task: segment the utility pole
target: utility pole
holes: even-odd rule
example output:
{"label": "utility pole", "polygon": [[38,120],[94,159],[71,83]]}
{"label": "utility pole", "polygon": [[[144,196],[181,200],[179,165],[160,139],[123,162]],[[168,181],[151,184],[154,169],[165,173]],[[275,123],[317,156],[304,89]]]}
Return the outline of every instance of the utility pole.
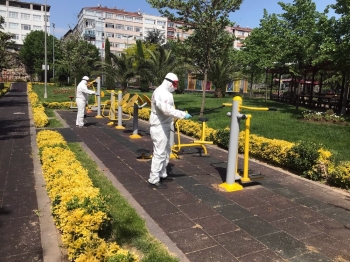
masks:
{"label": "utility pole", "polygon": [[55,23],[52,23],[53,31],[53,35],[52,33],[53,39],[53,79],[55,76],[54,65],[55,61],[54,52],[54,45],[55,41],[54,37],[55,39],[54,35]]}
{"label": "utility pole", "polygon": [[45,42],[44,40],[45,52],[45,78],[44,89],[45,87],[44,93],[44,97],[46,100],[47,96],[47,1],[45,0],[45,11],[44,26]]}

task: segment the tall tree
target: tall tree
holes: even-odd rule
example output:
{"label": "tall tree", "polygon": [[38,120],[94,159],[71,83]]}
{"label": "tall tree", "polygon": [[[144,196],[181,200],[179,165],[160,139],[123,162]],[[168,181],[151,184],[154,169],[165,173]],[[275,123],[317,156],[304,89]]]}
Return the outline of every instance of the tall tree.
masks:
{"label": "tall tree", "polygon": [[85,75],[90,75],[95,69],[95,62],[100,60],[99,52],[97,48],[93,45],[85,41],[78,35],[72,34],[66,40],[61,41],[60,50],[62,55],[61,59],[56,61],[55,66],[56,70],[58,74],[66,75],[70,77],[75,79],[75,86],[77,85],[76,80],[81,78]]}
{"label": "tall tree", "polygon": [[[23,46],[21,47],[19,55],[23,63],[25,64],[27,72],[30,74],[35,74],[42,77],[45,76],[41,66],[45,64],[45,48],[44,44],[45,32],[43,31],[31,31],[26,37],[23,42]],[[57,39],[52,35],[47,38],[47,53],[48,63],[52,69],[52,65],[53,61],[53,50],[52,41]],[[55,54],[55,60],[60,58],[60,49],[56,47]],[[50,70],[51,74],[53,72]]]}
{"label": "tall tree", "polygon": [[146,36],[145,37],[144,41],[154,44],[158,44],[160,45],[165,43],[165,36],[163,32],[162,32],[158,29],[154,29],[149,31],[148,31]]}
{"label": "tall tree", "polygon": [[[106,64],[111,66],[112,64],[110,48],[110,43],[108,37],[105,42],[105,61],[104,61]],[[110,74],[106,74],[106,81],[105,83],[107,90],[113,90],[115,89],[114,85],[115,83],[112,75]]]}
{"label": "tall tree", "polygon": [[[11,60],[13,57],[13,53],[8,50],[14,47],[13,46],[14,42],[11,40],[12,36],[12,34],[3,32],[4,31],[0,31],[0,58],[1,56],[0,63],[0,72],[1,72],[3,68],[8,68],[11,62]],[[2,24],[4,23],[4,19],[1,15],[0,17],[0,29],[4,29],[3,28]]]}
{"label": "tall tree", "polygon": [[206,90],[207,74],[210,64],[210,60],[216,57],[221,57],[226,50],[228,45],[232,46],[233,38],[227,38],[224,32],[227,26],[231,25],[229,18],[229,14],[239,9],[239,7],[243,0],[189,0],[185,1],[177,0],[147,0],[153,7],[158,9],[160,13],[166,16],[173,21],[182,21],[184,26],[181,28],[185,30],[194,30],[194,33],[185,40],[185,50],[186,56],[193,58],[198,68],[200,68],[204,75],[204,86],[202,96],[201,110],[200,115],[202,115],[204,110]]}

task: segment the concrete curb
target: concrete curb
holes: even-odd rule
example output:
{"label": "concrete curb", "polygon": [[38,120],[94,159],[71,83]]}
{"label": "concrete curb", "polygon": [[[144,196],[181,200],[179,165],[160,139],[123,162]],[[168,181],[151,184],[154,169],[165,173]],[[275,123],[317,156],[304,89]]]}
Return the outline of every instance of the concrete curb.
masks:
{"label": "concrete curb", "polygon": [[172,254],[176,255],[180,260],[182,262],[190,262],[185,255],[176,245],[162,230],[146,212],[132,196],[113,175],[103,164],[99,158],[84,144],[86,143],[80,143],[82,147],[96,163],[100,169],[101,172],[105,174],[106,177],[110,180],[113,185],[137,212],[145,221],[147,227],[152,235],[164,244]]}
{"label": "concrete curb", "polygon": [[40,226],[41,241],[43,252],[43,262],[59,262],[63,261],[61,252],[59,247],[60,245],[59,237],[57,234],[57,230],[52,217],[51,212],[51,203],[46,190],[43,175],[42,169],[39,158],[39,151],[36,144],[36,131],[33,119],[32,108],[28,97],[27,96],[28,106],[28,114],[30,121],[30,128],[31,142],[34,171],[35,183],[38,206]]}

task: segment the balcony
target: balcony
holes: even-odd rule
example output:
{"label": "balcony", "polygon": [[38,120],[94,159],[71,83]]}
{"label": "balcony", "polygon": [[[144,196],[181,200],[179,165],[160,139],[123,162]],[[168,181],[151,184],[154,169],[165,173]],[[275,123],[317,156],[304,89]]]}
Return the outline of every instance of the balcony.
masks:
{"label": "balcony", "polygon": [[91,41],[95,41],[96,37],[97,36],[93,33],[84,33],[83,36],[84,40]]}

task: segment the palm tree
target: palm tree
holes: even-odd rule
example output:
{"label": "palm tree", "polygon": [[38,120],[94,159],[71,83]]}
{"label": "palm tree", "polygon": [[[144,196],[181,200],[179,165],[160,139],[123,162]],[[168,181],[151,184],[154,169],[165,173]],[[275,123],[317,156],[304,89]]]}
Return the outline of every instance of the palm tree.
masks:
{"label": "palm tree", "polygon": [[238,61],[234,60],[234,54],[227,54],[220,58],[216,59],[212,62],[211,61],[210,67],[208,71],[208,79],[210,79],[215,87],[215,91],[214,96],[219,98],[223,97],[225,92],[226,86],[230,81],[237,79],[241,79],[242,75],[239,71]]}
{"label": "palm tree", "polygon": [[122,53],[120,57],[117,56],[111,53],[112,63],[108,68],[107,72],[112,78],[113,76],[115,81],[121,84],[121,90],[124,94],[127,91],[128,85],[131,79],[135,77],[135,73],[133,69],[132,58],[128,56],[124,53]]}

